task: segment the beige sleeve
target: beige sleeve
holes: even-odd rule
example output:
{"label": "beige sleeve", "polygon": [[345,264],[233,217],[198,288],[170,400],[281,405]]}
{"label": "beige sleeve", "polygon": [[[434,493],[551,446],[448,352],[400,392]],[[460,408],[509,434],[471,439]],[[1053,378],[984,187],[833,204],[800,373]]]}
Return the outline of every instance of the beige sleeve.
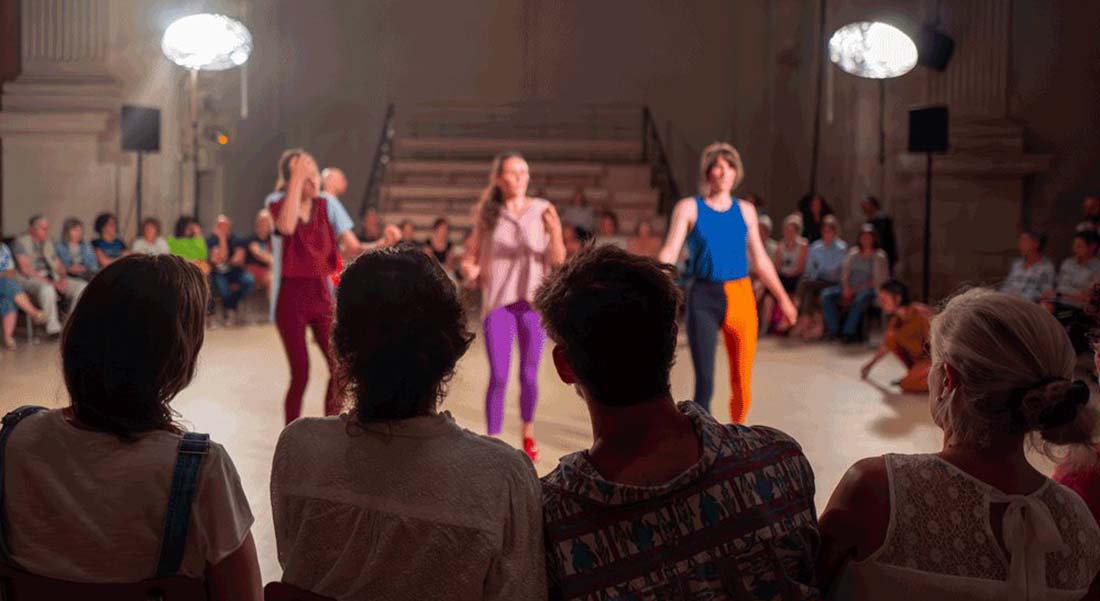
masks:
{"label": "beige sleeve", "polygon": [[523,457],[524,469],[515,471],[510,480],[509,494],[510,506],[503,534],[502,548],[491,564],[486,578],[483,597],[486,601],[519,599],[541,601],[546,599],[548,594],[546,575],[541,486],[531,463]]}
{"label": "beige sleeve", "polygon": [[193,527],[191,531],[197,534],[199,546],[207,563],[216,564],[238,549],[250,531],[254,518],[234,464],[222,446],[212,442],[204,463],[192,511]]}

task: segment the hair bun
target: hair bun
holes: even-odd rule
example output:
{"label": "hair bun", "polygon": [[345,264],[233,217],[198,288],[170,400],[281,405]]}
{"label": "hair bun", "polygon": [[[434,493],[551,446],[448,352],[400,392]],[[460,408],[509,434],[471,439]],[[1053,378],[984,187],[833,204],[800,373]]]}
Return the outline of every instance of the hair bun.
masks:
{"label": "hair bun", "polygon": [[1082,380],[1071,381],[1057,380],[1034,387],[1033,392],[1043,397],[1035,424],[1041,431],[1066,425],[1075,419],[1080,408],[1088,403],[1090,392],[1088,387]]}

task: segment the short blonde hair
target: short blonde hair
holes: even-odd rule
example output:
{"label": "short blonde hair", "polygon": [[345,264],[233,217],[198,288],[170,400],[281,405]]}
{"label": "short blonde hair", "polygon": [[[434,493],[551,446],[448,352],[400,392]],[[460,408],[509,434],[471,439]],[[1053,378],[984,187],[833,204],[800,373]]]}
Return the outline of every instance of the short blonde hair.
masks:
{"label": "short blonde hair", "polygon": [[731,188],[731,192],[737,188],[744,179],[745,173],[743,164],[739,153],[732,145],[722,142],[716,142],[707,146],[701,153],[699,177],[699,189],[701,194],[706,194],[708,190],[708,175],[710,170],[720,158],[725,160],[732,166],[736,173],[735,179]]}
{"label": "short blonde hair", "polygon": [[[956,440],[980,445],[989,443],[994,433],[1003,432],[1021,434],[1038,433],[1042,440],[1052,444],[1089,444],[1097,428],[1096,412],[1087,407],[1088,389],[1082,382],[1071,382],[1077,357],[1066,332],[1051,314],[1036,304],[1015,296],[983,288],[974,288],[953,297],[933,320],[931,332],[931,354],[933,365],[929,381],[932,398],[932,412],[935,422]],[[956,389],[949,395],[944,395],[945,365],[950,365],[957,373]]]}
{"label": "short blonde hair", "polygon": [[802,216],[800,213],[794,213],[787,215],[783,221],[783,228],[785,229],[789,226],[794,225],[796,228],[796,235],[802,235],[804,228],[804,224]]}

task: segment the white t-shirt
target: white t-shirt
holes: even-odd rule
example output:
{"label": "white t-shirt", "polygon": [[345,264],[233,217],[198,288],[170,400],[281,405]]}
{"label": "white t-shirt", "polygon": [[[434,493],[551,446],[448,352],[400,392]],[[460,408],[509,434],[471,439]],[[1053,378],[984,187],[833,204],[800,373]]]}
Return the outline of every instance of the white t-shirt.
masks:
{"label": "white t-shirt", "polygon": [[[132,442],[124,442],[113,434],[79,429],[66,421],[60,408],[28,416],[17,425],[6,446],[4,473],[4,506],[8,522],[7,539],[15,562],[32,573],[57,579],[81,582],[134,582],[154,577],[158,561],[170,487],[181,435],[166,431],[153,431]],[[221,444],[211,442],[209,451],[202,461],[180,574],[202,579],[207,563],[218,563],[241,546],[254,520],[235,468]]]}
{"label": "white t-shirt", "polygon": [[157,255],[163,255],[172,254],[165,237],[157,237],[153,243],[149,243],[145,238],[139,237],[133,242],[131,250],[136,254]]}

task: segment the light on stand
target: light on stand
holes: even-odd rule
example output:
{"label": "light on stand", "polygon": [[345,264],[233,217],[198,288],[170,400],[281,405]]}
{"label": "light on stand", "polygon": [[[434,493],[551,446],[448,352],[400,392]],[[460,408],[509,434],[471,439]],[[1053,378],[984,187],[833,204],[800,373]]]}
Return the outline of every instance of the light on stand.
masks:
{"label": "light on stand", "polygon": [[[165,31],[161,44],[164,55],[178,65],[189,69],[190,75],[192,141],[191,145],[194,195],[194,218],[199,219],[199,201],[198,132],[199,126],[197,85],[198,71],[220,71],[242,66],[247,62],[252,50],[252,38],[248,29],[240,22],[224,15],[204,13],[183,17],[172,23]],[[242,104],[242,115],[247,115],[247,109]],[[242,99],[244,82],[242,72]]]}

